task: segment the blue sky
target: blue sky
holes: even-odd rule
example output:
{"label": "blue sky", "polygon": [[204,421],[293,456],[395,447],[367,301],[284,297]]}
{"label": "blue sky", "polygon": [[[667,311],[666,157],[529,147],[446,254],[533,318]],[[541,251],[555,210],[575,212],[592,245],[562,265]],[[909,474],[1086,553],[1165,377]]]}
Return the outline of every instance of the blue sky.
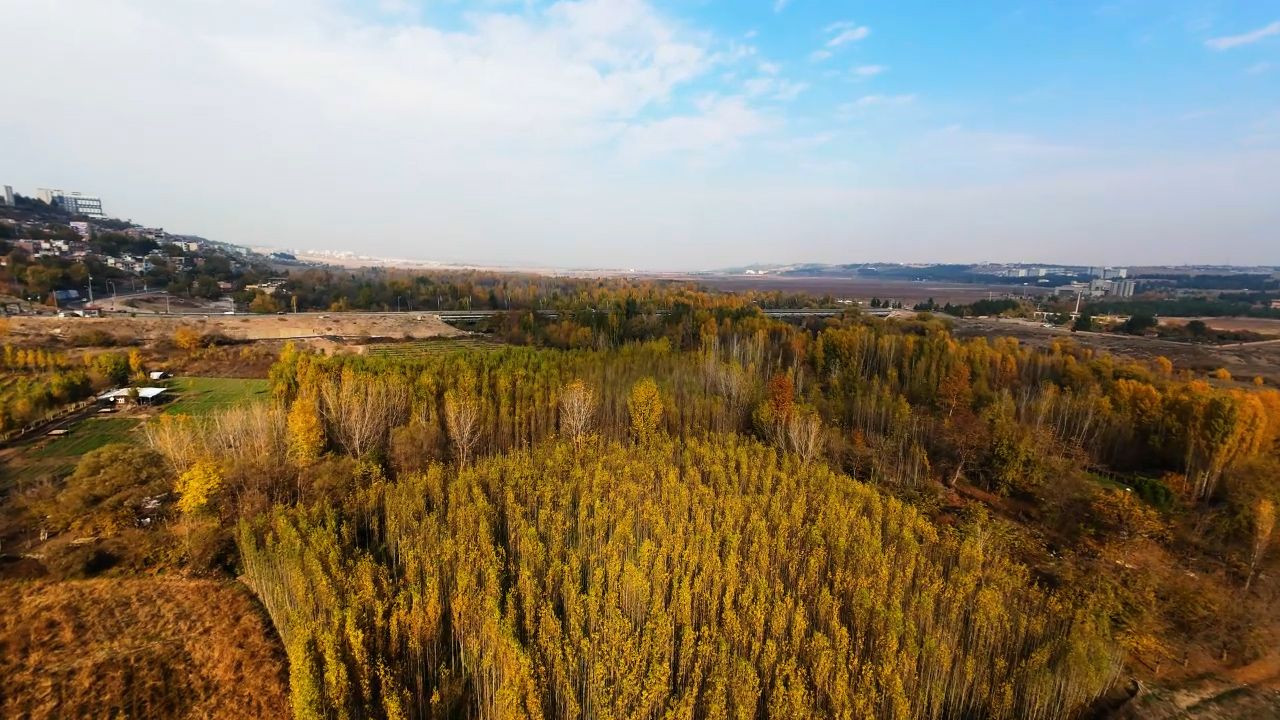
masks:
{"label": "blue sky", "polygon": [[[566,0],[547,2],[368,0],[227,0],[221,3],[150,0],[9,0],[11,56],[45,58],[14,79],[26,112],[0,116],[0,180],[23,191],[46,185],[97,192],[120,215],[235,242],[491,264],[693,269],[754,263],[997,260],[1123,264],[1280,262],[1280,0],[1233,2],[1115,0],[1110,2],[818,2],[811,0]],[[96,82],[69,88],[60,81],[92,67]]]}

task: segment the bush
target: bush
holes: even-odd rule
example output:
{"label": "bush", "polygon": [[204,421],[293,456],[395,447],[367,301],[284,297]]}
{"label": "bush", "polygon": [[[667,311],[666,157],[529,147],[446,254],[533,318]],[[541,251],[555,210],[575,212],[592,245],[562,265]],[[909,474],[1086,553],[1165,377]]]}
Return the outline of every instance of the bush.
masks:
{"label": "bush", "polygon": [[142,519],[154,515],[143,506],[144,498],[164,495],[168,489],[163,462],[157,454],[149,450],[124,444],[110,444],[85,454],[58,495],[49,516],[50,526],[56,530],[70,530],[81,535],[113,535],[127,528],[138,526]]}

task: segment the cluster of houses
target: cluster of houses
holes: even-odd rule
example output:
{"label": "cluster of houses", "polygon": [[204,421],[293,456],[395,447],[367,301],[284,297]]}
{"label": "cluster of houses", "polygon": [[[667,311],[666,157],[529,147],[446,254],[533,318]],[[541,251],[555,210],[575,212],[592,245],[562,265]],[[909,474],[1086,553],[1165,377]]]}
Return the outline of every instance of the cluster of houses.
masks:
{"label": "cluster of houses", "polygon": [[[21,249],[34,258],[53,257],[82,262],[87,256],[94,255],[89,242],[97,230],[91,223],[84,221],[72,221],[69,226],[79,235],[79,239],[21,239],[10,241],[13,247]],[[143,255],[102,256],[102,261],[110,267],[138,275],[144,274],[159,265],[172,266],[177,264],[177,269],[186,269],[203,264],[204,259],[169,255],[160,248]],[[202,239],[168,233],[162,228],[149,228],[141,226],[134,226],[119,232],[134,238],[151,240],[161,245],[177,245],[184,253],[199,253],[204,245]],[[49,224],[41,222],[17,222],[18,234],[40,234],[49,229]],[[0,266],[4,266],[8,261],[0,256]]]}
{"label": "cluster of houses", "polygon": [[[161,386],[153,386],[135,387],[131,386],[112,390],[101,394],[97,398],[98,402],[104,406],[103,411],[108,411],[113,408],[132,404],[137,405],[157,405],[168,399],[169,388]],[[152,382],[158,382],[171,378],[170,373],[163,371],[150,371],[147,379]]]}

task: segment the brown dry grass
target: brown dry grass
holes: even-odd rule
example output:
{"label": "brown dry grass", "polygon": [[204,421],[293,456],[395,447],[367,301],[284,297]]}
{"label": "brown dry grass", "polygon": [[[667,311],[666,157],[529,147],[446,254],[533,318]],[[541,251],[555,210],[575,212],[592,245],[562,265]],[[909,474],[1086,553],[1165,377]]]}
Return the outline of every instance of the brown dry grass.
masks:
{"label": "brown dry grass", "polygon": [[175,578],[48,582],[2,582],[0,586],[0,714],[4,718],[281,718],[289,716],[287,673],[283,652],[264,615],[243,588],[229,583]]}
{"label": "brown dry grass", "polygon": [[1280,336],[1280,319],[1243,317],[1161,317],[1159,323],[1163,325],[1183,325],[1193,320],[1200,320],[1212,329],[1232,331],[1249,331],[1267,335]]}

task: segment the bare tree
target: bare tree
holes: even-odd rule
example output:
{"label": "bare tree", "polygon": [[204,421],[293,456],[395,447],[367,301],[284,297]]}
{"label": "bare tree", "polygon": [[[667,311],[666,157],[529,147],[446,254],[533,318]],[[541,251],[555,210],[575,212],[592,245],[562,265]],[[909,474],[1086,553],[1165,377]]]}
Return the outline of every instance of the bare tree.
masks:
{"label": "bare tree", "polygon": [[568,384],[562,392],[559,405],[561,430],[573,443],[576,451],[580,451],[583,442],[591,429],[591,424],[596,408],[595,394],[580,378]]}
{"label": "bare tree", "polygon": [[816,412],[793,412],[788,419],[785,427],[788,444],[793,453],[799,456],[803,462],[807,463],[816,458],[821,448],[822,432],[822,423]]}
{"label": "bare tree", "polygon": [[352,457],[361,458],[386,444],[391,428],[404,423],[410,408],[409,391],[403,382],[395,378],[379,378],[357,375],[345,370],[340,379],[319,384],[324,415],[338,443]]}
{"label": "bare tree", "polygon": [[445,394],[445,417],[447,430],[454,447],[456,457],[460,467],[465,466],[479,442],[481,434],[481,408],[478,400],[473,394],[451,390]]}

